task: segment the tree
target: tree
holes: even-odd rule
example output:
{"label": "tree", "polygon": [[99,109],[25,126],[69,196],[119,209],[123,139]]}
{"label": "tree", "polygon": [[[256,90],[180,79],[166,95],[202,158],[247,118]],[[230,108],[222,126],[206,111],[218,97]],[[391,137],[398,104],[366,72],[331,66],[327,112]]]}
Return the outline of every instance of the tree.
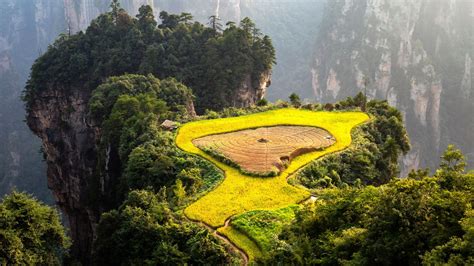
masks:
{"label": "tree", "polygon": [[442,186],[449,189],[457,187],[461,177],[465,170],[466,164],[465,158],[461,151],[453,145],[448,145],[447,149],[446,149],[441,158],[440,168],[436,171],[436,175],[441,181]]}
{"label": "tree", "polygon": [[165,11],[161,11],[159,16],[162,21],[162,22],[159,26],[159,28],[164,28],[175,29],[179,24],[181,20],[181,19],[180,15],[170,14]]}
{"label": "tree", "polygon": [[255,29],[255,24],[249,17],[245,17],[240,23],[240,27],[244,32],[246,35],[248,40],[252,43],[253,43],[253,37],[256,30]]}
{"label": "tree", "polygon": [[184,12],[180,14],[180,17],[179,21],[185,23],[183,24],[187,24],[189,23],[193,20],[193,16],[189,13]]}
{"label": "tree", "polygon": [[235,96],[244,79],[248,76],[253,80],[257,80],[264,74],[268,74],[275,63],[275,50],[268,36],[261,36],[251,20],[243,20],[242,25],[248,32],[241,28],[230,24],[223,32],[218,16],[211,17],[209,27],[197,22],[192,23],[192,17],[189,13],[171,14],[164,11],[160,12],[161,24],[157,26],[151,6],[142,6],[136,18],[131,17],[121,8],[118,1],[114,1],[111,6],[111,11],[93,20],[87,31],[58,39],[38,61],[32,69],[31,79],[28,83],[24,99],[35,99],[34,94],[46,86],[47,81],[65,86],[57,86],[67,90],[70,86],[96,88],[108,78],[112,76],[118,76],[128,73],[152,74],[161,79],[171,77],[191,88],[196,98],[195,104],[197,112],[201,114],[207,109],[218,110],[238,104]]}
{"label": "tree", "polygon": [[114,23],[116,23],[119,15],[119,12],[122,10],[120,5],[119,0],[112,0],[110,5],[111,11],[111,12],[113,19]]}
{"label": "tree", "polygon": [[[473,213],[469,203],[473,200],[472,189],[454,192],[442,189],[434,178],[424,178],[423,180],[403,179],[393,181],[378,188],[373,187],[325,190],[318,194],[319,200],[296,213],[296,219],[279,237],[281,244],[271,251],[266,262],[270,264],[290,264],[297,260],[300,265],[340,265],[342,261],[346,265],[421,265],[423,254],[426,262],[444,261],[449,257],[451,262],[462,258],[466,261],[472,261],[472,239]],[[437,263],[428,263],[425,265],[442,265]],[[467,265],[462,263],[453,265]]]}
{"label": "tree", "polygon": [[180,179],[177,179],[174,187],[173,190],[174,195],[176,199],[177,205],[181,205],[186,195],[186,192],[182,182]]}
{"label": "tree", "polygon": [[272,65],[276,64],[276,52],[271,40],[271,39],[269,36],[265,35],[262,40],[262,47],[265,53],[265,57],[261,60],[263,61],[266,68],[270,68]]}
{"label": "tree", "polygon": [[61,223],[59,213],[54,209],[39,202],[29,195],[17,192],[12,192],[11,194],[4,197],[0,203],[0,264],[5,265],[59,265],[70,244],[69,240]]}
{"label": "tree", "polygon": [[225,25],[228,27],[226,28],[235,28],[236,27],[236,23],[232,21],[228,21]]}
{"label": "tree", "polygon": [[440,170],[444,172],[459,174],[463,173],[465,171],[466,163],[465,158],[461,151],[462,150],[457,149],[454,145],[448,145],[447,149],[446,150],[441,157]]}
{"label": "tree", "polygon": [[290,102],[293,106],[297,108],[301,106],[301,102],[300,97],[295,93],[293,93],[289,96]]}
{"label": "tree", "polygon": [[220,23],[221,19],[217,16],[215,15],[213,15],[209,17],[209,20],[208,25],[216,32],[221,32],[222,30],[222,24]]}
{"label": "tree", "polygon": [[354,105],[355,105],[361,108],[361,111],[366,105],[367,99],[365,93],[360,92],[354,97],[353,101]]}
{"label": "tree", "polygon": [[264,99],[266,98],[261,98],[263,99],[258,100],[256,104],[258,106],[267,106],[268,104],[268,100]]}
{"label": "tree", "polygon": [[148,5],[144,5],[139,8],[139,13],[137,14],[138,24],[139,29],[145,34],[149,36],[150,37],[152,37],[155,29],[157,25],[157,23],[154,16],[152,7]]}
{"label": "tree", "polygon": [[153,192],[145,190],[134,190],[129,193],[127,198],[118,209],[102,214],[97,230],[97,239],[94,244],[94,262],[98,265],[199,265],[207,264],[222,265],[230,263],[230,257],[225,248],[207,229],[187,221],[171,211],[167,203],[159,200],[158,196]]}
{"label": "tree", "polygon": [[423,259],[423,265],[474,265],[474,210],[467,211],[465,217],[460,222],[461,225],[465,233],[463,237],[454,237],[447,243],[439,246],[424,254]]}

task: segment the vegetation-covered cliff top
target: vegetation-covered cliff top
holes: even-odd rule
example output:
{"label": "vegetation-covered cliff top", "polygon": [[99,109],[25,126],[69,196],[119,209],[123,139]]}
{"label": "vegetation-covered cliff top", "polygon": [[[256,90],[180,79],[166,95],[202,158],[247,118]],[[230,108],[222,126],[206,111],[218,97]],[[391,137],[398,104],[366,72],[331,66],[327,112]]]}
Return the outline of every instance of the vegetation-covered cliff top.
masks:
{"label": "vegetation-covered cliff top", "polygon": [[[368,100],[362,93],[333,104],[302,103],[298,95],[292,94],[289,102],[282,101],[272,104],[256,96],[244,104],[235,100],[243,81],[258,82],[274,63],[274,51],[269,38],[262,35],[249,19],[243,19],[238,26],[230,22],[223,31],[217,17],[210,17],[210,27],[194,22],[189,14],[172,15],[161,11],[161,25],[155,21],[150,7],[143,6],[136,18],[132,18],[113,0],[111,11],[94,20],[85,33],[63,36],[35,62],[25,93],[29,125],[42,140],[52,188],[60,206],[69,219],[73,243],[70,255],[65,252],[69,244],[56,212],[22,194],[15,193],[0,203],[0,264],[25,264],[76,263],[104,265],[188,265],[267,264],[332,265],[344,264],[371,265],[470,264],[474,262],[473,234],[474,174],[465,172],[465,157],[455,147],[449,146],[435,175],[430,177],[427,170],[412,171],[406,179],[399,179],[398,160],[410,147],[401,112],[384,101]],[[301,133],[301,143],[291,148],[299,151],[294,156],[280,157],[280,171],[264,176],[246,172],[236,159],[241,150],[228,154],[198,146],[195,140],[212,135],[218,136],[247,129],[288,125],[317,128],[328,135],[329,145],[307,148],[316,140]],[[262,156],[280,148],[286,153],[288,142],[272,143]],[[278,139],[281,134],[274,132],[278,136],[253,138],[264,143]],[[224,147],[228,142],[220,140],[213,142]],[[260,160],[259,155],[254,153],[253,160]],[[198,117],[194,110],[195,102],[198,107]]]}

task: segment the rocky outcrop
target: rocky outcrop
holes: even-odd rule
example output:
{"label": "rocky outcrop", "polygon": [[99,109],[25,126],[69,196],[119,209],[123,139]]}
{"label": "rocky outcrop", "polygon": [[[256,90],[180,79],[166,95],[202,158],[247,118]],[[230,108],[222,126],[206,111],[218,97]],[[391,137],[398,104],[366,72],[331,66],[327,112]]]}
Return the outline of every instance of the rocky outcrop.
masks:
{"label": "rocky outcrop", "polygon": [[[86,265],[90,264],[91,249],[96,234],[95,229],[99,221],[101,213],[117,206],[117,186],[121,171],[121,163],[116,149],[108,149],[103,164],[99,162],[98,148],[101,137],[101,129],[99,124],[90,118],[88,105],[93,89],[85,87],[66,87],[50,85],[36,92],[32,100],[28,102],[27,123],[31,130],[42,140],[44,153],[47,166],[48,186],[52,191],[56,202],[68,219],[71,236],[73,240],[72,256]],[[189,115],[195,115],[192,98],[186,100],[186,107]],[[104,165],[104,169],[99,169],[100,165]]]}
{"label": "rocky outcrop", "polygon": [[[42,176],[43,163],[38,152],[40,148],[39,143],[32,135],[22,121],[24,118],[23,105],[19,99],[34,59],[41,55],[60,33],[73,33],[86,29],[90,21],[109,8],[110,0],[63,0],[59,1],[43,0],[20,1],[14,0],[4,0],[0,6],[0,65],[6,64],[4,55],[8,56],[8,65],[14,67],[8,72],[0,73],[0,168],[0,195],[13,187],[33,193],[44,201],[49,199],[39,194],[50,195],[44,185],[46,177]],[[121,6],[132,14],[136,14],[141,4],[148,4],[154,7],[155,18],[163,10],[173,13],[190,12],[197,21],[207,23],[210,15],[214,14],[220,16],[224,25],[228,20],[237,22],[247,16],[251,17],[262,30],[271,36],[277,51],[278,64],[274,70],[272,89],[267,97],[272,100],[286,98],[292,92],[303,93],[305,89],[310,87],[310,77],[307,66],[310,60],[307,48],[311,46],[319,23],[323,2],[292,1],[218,0],[120,0]],[[262,89],[253,91],[245,88],[265,88],[247,81],[242,81],[242,89],[240,95],[231,96],[244,106],[261,97]],[[15,154],[15,161],[15,165],[10,154]],[[17,177],[7,173],[18,173]]]}
{"label": "rocky outcrop", "polygon": [[404,115],[407,129],[412,142],[412,151],[402,162],[406,171],[413,167],[435,167],[440,155],[449,142],[457,144],[467,153],[472,153],[474,148],[472,135],[460,134],[456,128],[461,127],[470,132],[474,129],[473,119],[455,114],[474,113],[474,103],[472,99],[472,71],[471,64],[474,51],[474,44],[471,37],[474,29],[471,25],[474,21],[474,2],[458,0],[443,1],[411,0],[404,1],[372,0],[356,1],[350,0],[338,0],[327,2],[330,6],[321,26],[312,69],[312,86],[315,97],[320,101],[329,101],[340,100],[364,90],[364,79],[368,77],[367,95],[371,98],[385,99],[402,111]]}
{"label": "rocky outcrop", "polygon": [[271,71],[266,71],[257,78],[253,79],[251,74],[246,75],[239,88],[236,89],[231,102],[234,107],[247,107],[253,105],[260,100],[265,96],[266,90],[271,84]]}
{"label": "rocky outcrop", "polygon": [[[70,88],[66,90],[62,88],[50,87],[40,91],[31,103],[27,118],[27,123],[30,128],[43,141],[43,149],[47,165],[48,187],[52,190],[56,202],[68,219],[71,236],[74,241],[72,250],[74,258],[83,258],[83,263],[89,264],[91,246],[94,234],[94,228],[98,221],[100,213],[106,208],[106,202],[97,200],[99,195],[93,195],[93,191],[97,191],[97,180],[94,180],[94,173],[97,163],[96,143],[99,137],[96,129],[88,124],[87,113],[88,109],[87,104],[90,97],[90,90],[82,88]],[[94,204],[89,204],[95,200]]]}

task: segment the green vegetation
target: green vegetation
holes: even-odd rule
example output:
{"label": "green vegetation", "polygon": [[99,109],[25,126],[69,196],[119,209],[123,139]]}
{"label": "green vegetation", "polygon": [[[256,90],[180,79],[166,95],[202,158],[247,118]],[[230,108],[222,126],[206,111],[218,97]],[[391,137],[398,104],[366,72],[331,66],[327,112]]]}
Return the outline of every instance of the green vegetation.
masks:
{"label": "green vegetation", "polygon": [[157,197],[154,193],[145,190],[131,191],[120,208],[103,214],[98,229],[98,238],[95,244],[94,255],[94,262],[98,265],[182,265],[186,264],[197,265],[211,264],[216,266],[230,263],[233,258],[228,255],[223,245],[206,229],[199,226],[194,223],[185,221],[170,209],[167,203]]}
{"label": "green vegetation", "polygon": [[[275,59],[275,52],[268,36],[263,36],[249,18],[243,19],[238,26],[229,22],[224,30],[216,16],[210,17],[210,28],[192,21],[192,15],[160,13],[161,25],[157,23],[149,6],[141,7],[135,19],[126,14],[114,0],[111,11],[98,17],[85,32],[70,36],[63,35],[35,62],[24,96],[28,109],[41,91],[48,88],[90,95],[88,122],[98,132],[97,151],[91,151],[92,160],[97,159],[97,167],[88,181],[91,188],[86,197],[90,206],[101,202],[107,211],[101,217],[93,250],[95,264],[192,264],[225,264],[238,263],[211,230],[189,220],[206,223],[246,252],[251,260],[268,264],[368,265],[473,264],[473,231],[474,173],[465,173],[464,156],[451,145],[445,153],[440,169],[431,177],[423,170],[411,173],[407,179],[397,179],[399,157],[410,149],[401,113],[383,101],[368,101],[362,94],[335,104],[303,104],[299,96],[293,93],[287,102],[271,105],[265,99],[248,109],[232,108],[237,89],[247,77],[254,83],[271,69]],[[296,156],[278,176],[265,178],[251,176],[221,162],[192,143],[194,139],[208,135],[276,125],[297,125],[325,128],[337,141],[331,147]],[[0,251],[2,264],[58,264],[68,243],[56,212],[18,192],[0,202]],[[160,127],[165,119],[174,120],[180,126],[178,134]],[[307,188],[317,195],[316,201],[300,208],[297,204],[311,196]],[[199,113],[206,113],[199,122],[194,120],[194,100]],[[230,226],[223,226],[229,218]]]}
{"label": "green vegetation", "polygon": [[251,240],[248,236],[241,232],[235,229],[231,225],[226,227],[221,227],[217,229],[217,232],[225,236],[237,246],[245,252],[249,258],[250,261],[253,262],[258,258],[264,256],[260,249],[255,242]]}
{"label": "green vegetation", "polygon": [[206,109],[218,110],[230,106],[237,90],[246,77],[250,77],[252,83],[257,83],[261,75],[271,70],[275,60],[275,51],[269,37],[262,35],[250,18],[244,18],[237,27],[231,22],[223,31],[218,27],[210,28],[192,20],[192,15],[185,13],[179,15],[169,14],[163,10],[160,14],[161,24],[158,26],[150,6],[142,6],[136,18],[131,17],[118,5],[113,5],[111,11],[101,15],[93,21],[86,31],[71,36],[63,35],[36,61],[32,68],[31,76],[24,95],[27,103],[33,100],[37,91],[53,86],[64,89],[78,86],[89,91],[93,90],[107,78],[127,73],[152,74],[161,79],[172,77],[185,84],[192,89],[196,97],[197,110],[202,113]]}
{"label": "green vegetation", "polygon": [[276,238],[281,232],[284,226],[289,224],[295,217],[295,211],[300,207],[297,205],[289,205],[291,206],[276,210],[257,210],[244,213],[232,218],[230,223],[233,228],[246,235],[250,239],[255,242],[262,253],[266,255],[268,251],[272,249],[276,243]]}
{"label": "green vegetation", "polygon": [[[399,155],[408,153],[410,147],[406,131],[403,125],[401,113],[396,109],[390,106],[384,101],[374,101],[367,103],[367,112],[372,115],[373,119],[369,122],[357,128],[353,133],[353,144],[347,149],[337,154],[332,154],[312,163],[299,172],[296,178],[303,185],[309,188],[344,187],[348,185],[354,186],[361,185],[378,185],[383,184],[397,177],[399,173],[398,162]],[[363,96],[359,93],[358,97],[350,98],[337,104],[339,108],[350,108],[356,106],[361,106],[364,102]]]}
{"label": "green vegetation", "polygon": [[299,96],[300,95],[298,95],[294,93],[292,93],[289,97],[291,105],[297,108],[301,106],[302,102],[301,104],[301,100]]}
{"label": "green vegetation", "polygon": [[445,154],[440,168],[433,177],[428,177],[424,171],[413,172],[408,179],[393,180],[379,187],[331,189],[321,190],[317,201],[297,212],[295,221],[279,235],[280,245],[273,249],[266,263],[280,263],[333,265],[337,264],[368,265],[378,264],[389,265],[439,265],[443,263],[452,263],[449,265],[467,265],[473,262],[473,237],[472,208],[474,201],[474,173],[464,173],[464,159],[459,150],[449,147]]}
{"label": "green vegetation", "polygon": [[[198,157],[187,154],[178,149],[174,144],[174,133],[160,129],[160,123],[167,119],[182,121],[189,118],[193,111],[192,106],[192,93],[187,87],[173,79],[159,80],[150,75],[146,76],[138,75],[125,75],[117,77],[111,77],[94,91],[89,104],[91,117],[100,125],[102,132],[99,147],[99,160],[97,170],[97,175],[102,176],[114,172],[120,177],[114,190],[116,202],[120,203],[130,190],[151,188],[157,192],[161,190],[168,195],[176,207],[182,205],[205,191],[209,190],[222,178],[222,174],[208,162]],[[185,190],[180,200],[175,200],[176,192],[181,192]],[[182,186],[179,190],[175,186]],[[185,200],[183,195],[188,195]]]}
{"label": "green vegetation", "polygon": [[11,194],[4,196],[0,203],[0,265],[60,265],[70,243],[64,228],[61,224],[59,213],[54,209],[39,202],[27,194],[16,192],[12,192]]}
{"label": "green vegetation", "polygon": [[[309,193],[301,188],[287,184],[287,178],[301,167],[322,156],[347,148],[351,143],[351,133],[352,128],[370,119],[365,113],[357,112],[318,112],[289,108],[284,108],[243,116],[190,122],[181,127],[176,137],[176,144],[183,150],[192,154],[196,154],[212,162],[225,172],[225,179],[218,187],[185,209],[186,216],[194,220],[202,221],[211,226],[216,227],[222,226],[227,218],[250,210],[282,208],[301,201],[309,197]],[[304,154],[293,159],[288,167],[277,176],[272,178],[261,178],[244,175],[237,169],[220,162],[194,145],[191,140],[208,135],[235,131],[252,127],[276,126],[274,125],[294,125],[311,126],[323,128],[330,132],[338,140],[335,144],[321,151],[316,151]]]}

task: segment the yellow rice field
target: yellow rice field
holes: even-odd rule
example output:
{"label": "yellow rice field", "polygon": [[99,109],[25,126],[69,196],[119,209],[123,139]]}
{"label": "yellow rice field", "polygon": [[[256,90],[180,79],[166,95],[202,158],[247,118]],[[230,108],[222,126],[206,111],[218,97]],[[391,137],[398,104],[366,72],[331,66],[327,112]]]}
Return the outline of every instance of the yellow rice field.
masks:
{"label": "yellow rice field", "polygon": [[[252,210],[263,209],[273,209],[282,208],[301,201],[309,197],[309,192],[302,188],[287,184],[287,178],[298,169],[312,161],[326,154],[342,150],[350,145],[352,128],[368,120],[368,115],[361,112],[332,112],[303,110],[291,108],[285,108],[237,117],[197,121],[188,123],[181,127],[176,137],[177,146],[187,152],[199,155],[212,162],[225,172],[225,179],[218,187],[189,206],[184,211],[185,215],[192,220],[201,221],[215,228],[221,227],[229,217]],[[293,159],[288,167],[277,176],[269,178],[255,177],[244,175],[237,169],[220,162],[193,145],[192,140],[205,136],[252,128],[273,126],[278,125],[294,125],[319,127],[327,130],[335,137],[336,143],[324,150],[307,153]]]}

